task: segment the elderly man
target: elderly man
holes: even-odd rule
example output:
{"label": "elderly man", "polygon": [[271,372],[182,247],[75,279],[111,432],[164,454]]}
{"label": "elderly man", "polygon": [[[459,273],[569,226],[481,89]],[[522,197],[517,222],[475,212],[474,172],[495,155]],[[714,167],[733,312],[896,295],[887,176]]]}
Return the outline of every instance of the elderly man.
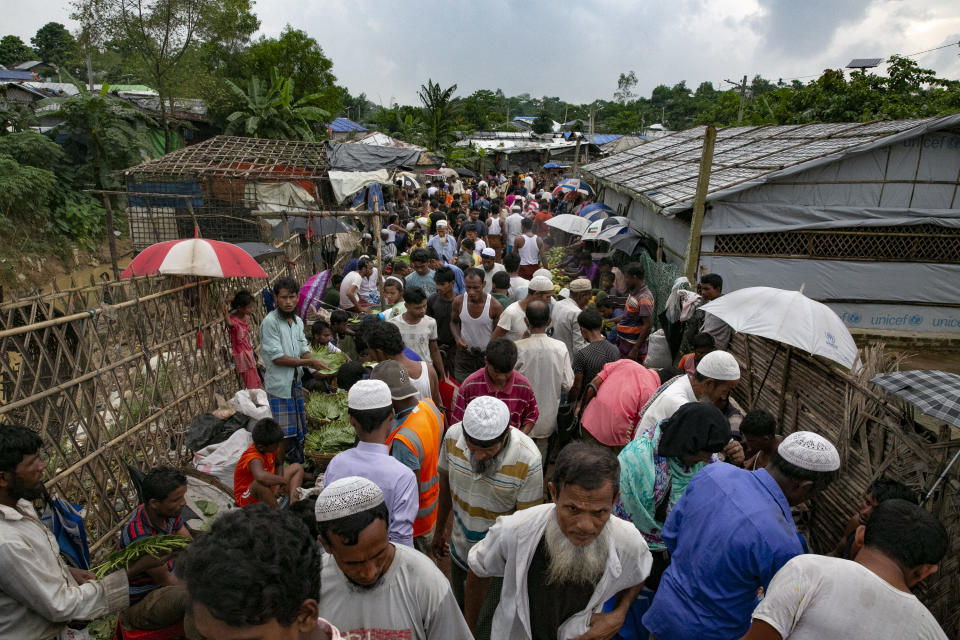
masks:
{"label": "elderly man", "polygon": [[749,629],[759,590],[765,590],[776,572],[792,558],[806,552],[806,547],[794,524],[790,509],[817,495],[839,475],[840,459],[837,450],[828,440],[811,432],[798,431],[785,438],[767,468],[752,472],[726,464],[709,464],[692,478],[685,493],[669,515],[662,531],[662,538],[670,554],[671,563],[664,572],[651,608],[643,617],[643,623],[655,637],[682,640],[726,640],[743,636]]}
{"label": "elderly man", "polygon": [[492,339],[505,338],[512,341],[516,341],[526,336],[529,332],[526,322],[525,312],[528,304],[535,300],[549,303],[553,292],[553,282],[545,276],[535,276],[530,280],[526,297],[508,306],[500,316],[496,328],[493,332]]}
{"label": "elderly man", "polygon": [[481,396],[490,396],[503,401],[509,409],[509,425],[529,434],[539,417],[539,410],[534,391],[528,379],[516,369],[518,360],[518,350],[516,344],[505,339],[492,340],[487,349],[484,366],[466,378],[459,388],[450,423],[462,420],[467,406],[474,399]]}
{"label": "elderly man", "polygon": [[[488,396],[480,396],[471,401],[464,412],[462,422],[450,426],[444,438],[439,459],[440,481],[440,498],[436,531],[433,541],[434,556],[440,557],[451,554],[451,582],[456,599],[475,622],[474,630],[477,640],[491,639],[490,625],[500,598],[501,579],[482,579],[474,576],[468,581],[468,558],[471,548],[483,538],[499,516],[506,515],[540,504],[543,496],[543,480],[540,454],[532,440],[522,432],[510,427],[510,411],[502,401]],[[452,535],[447,546],[447,523],[452,509],[454,516]],[[494,640],[499,640],[504,636],[493,636]]]}
{"label": "elderly man", "polygon": [[321,370],[326,368],[322,362],[310,358],[311,350],[303,328],[303,322],[296,312],[299,286],[292,277],[280,277],[274,285],[273,290],[278,307],[265,316],[260,326],[260,349],[265,368],[264,384],[273,417],[283,430],[286,460],[291,463],[303,463],[303,443],[306,432],[306,417],[302,385],[300,379],[301,367],[310,367]]}
{"label": "elderly man", "polygon": [[428,247],[434,249],[441,260],[447,263],[455,263],[457,252],[457,241],[452,235],[448,234],[448,224],[446,220],[439,220],[436,224],[436,234],[428,241]]}
{"label": "elderly man", "polygon": [[492,281],[493,275],[499,272],[506,272],[504,265],[496,262],[496,253],[494,249],[490,248],[484,248],[481,252],[481,265],[484,272],[484,293],[491,293],[492,287]]}
{"label": "elderly man", "polygon": [[536,422],[528,433],[535,441],[545,465],[548,459],[548,445],[557,427],[557,413],[562,394],[571,388],[574,378],[570,356],[562,342],[547,335],[547,329],[550,323],[550,307],[542,301],[533,301],[526,307],[526,318],[530,333],[530,337],[519,340],[516,344],[518,355],[516,370],[527,378],[533,388],[539,415]]}
{"label": "elderly man", "polygon": [[428,557],[402,545],[395,545],[388,539],[389,517],[382,491],[376,484],[362,477],[346,477],[325,486],[317,500],[315,510],[320,540],[327,553],[323,558],[320,599],[324,615],[350,638],[408,638],[412,640],[471,640],[471,635],[445,577]]}
{"label": "elderly man", "polygon": [[552,310],[552,319],[553,337],[563,342],[567,349],[571,359],[582,349],[587,345],[578,320],[580,314],[587,306],[592,295],[592,288],[589,280],[582,278],[577,278],[568,284],[569,297],[557,303]]}
{"label": "elderly man", "polygon": [[[557,459],[552,481],[547,485],[553,502],[500,518],[469,554],[470,572],[479,577],[504,577],[504,589],[494,617],[492,637],[531,640],[542,638],[569,640],[590,632],[590,637],[609,638],[619,630],[652,565],[651,553],[641,535],[625,521],[610,516],[619,488],[619,462],[608,450],[586,443],[574,443],[565,448]],[[612,596],[618,596],[613,612],[602,614],[594,613]]]}

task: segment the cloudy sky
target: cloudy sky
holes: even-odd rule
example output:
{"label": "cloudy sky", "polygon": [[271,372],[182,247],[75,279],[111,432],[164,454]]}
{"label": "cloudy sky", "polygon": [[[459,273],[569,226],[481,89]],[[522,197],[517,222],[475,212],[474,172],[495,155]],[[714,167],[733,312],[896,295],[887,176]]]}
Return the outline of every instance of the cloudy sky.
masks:
{"label": "cloudy sky", "polygon": [[[429,78],[444,86],[456,83],[461,96],[480,88],[500,88],[508,95],[558,96],[575,104],[613,96],[619,73],[635,69],[639,82],[638,91],[646,96],[657,84],[684,81],[693,88],[706,79],[715,83],[760,74],[770,79],[816,76],[822,69],[842,67],[854,57],[886,57],[894,53],[908,54],[960,41],[960,4],[955,0],[597,0],[523,0],[406,0],[399,2],[379,0],[258,0],[255,7],[263,34],[274,36],[288,23],[314,36],[334,62],[334,74],[354,94],[364,91],[372,101],[383,104],[416,102],[416,89]],[[15,33],[27,41],[48,20],[68,23],[65,0],[36,0],[6,3],[0,33]],[[918,62],[945,77],[960,79],[960,47],[954,46],[915,57]]]}

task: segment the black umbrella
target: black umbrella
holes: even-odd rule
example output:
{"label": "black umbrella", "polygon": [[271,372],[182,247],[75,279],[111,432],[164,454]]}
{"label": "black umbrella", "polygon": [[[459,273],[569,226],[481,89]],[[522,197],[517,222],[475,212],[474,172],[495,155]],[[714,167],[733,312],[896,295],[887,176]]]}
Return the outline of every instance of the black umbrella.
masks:
{"label": "black umbrella", "polygon": [[268,244],[260,242],[242,242],[235,245],[245,251],[258,261],[274,255],[283,255],[284,251],[280,248],[274,247]]}
{"label": "black umbrella", "polygon": [[454,169],[459,176],[472,178],[476,177],[476,173],[468,168],[462,167],[458,167]]}
{"label": "black umbrella", "polygon": [[632,229],[627,232],[612,236],[609,240],[611,249],[616,249],[631,255],[636,251],[637,246],[645,240],[644,235]]}

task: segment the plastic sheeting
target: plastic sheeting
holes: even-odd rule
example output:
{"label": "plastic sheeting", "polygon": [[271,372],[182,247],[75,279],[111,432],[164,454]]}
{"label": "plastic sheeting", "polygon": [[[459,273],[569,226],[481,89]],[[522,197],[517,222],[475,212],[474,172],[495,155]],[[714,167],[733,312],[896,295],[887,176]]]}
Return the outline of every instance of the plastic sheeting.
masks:
{"label": "plastic sheeting", "polygon": [[391,169],[401,166],[412,168],[416,167],[421,152],[417,150],[374,146],[368,144],[350,143],[328,143],[327,155],[331,170],[356,172],[365,171],[376,171],[382,169]]}
{"label": "plastic sheeting", "polygon": [[339,203],[348,197],[359,192],[368,184],[372,182],[379,183],[388,183],[389,175],[386,169],[380,169],[371,171],[349,171],[329,170],[328,175],[335,199]]}
{"label": "plastic sheeting", "polygon": [[704,218],[703,235],[757,233],[809,229],[822,229],[856,227],[880,227],[902,225],[934,224],[946,227],[960,228],[960,209],[887,209],[872,207],[813,206],[803,205],[759,203],[735,203],[725,202],[716,204]]}

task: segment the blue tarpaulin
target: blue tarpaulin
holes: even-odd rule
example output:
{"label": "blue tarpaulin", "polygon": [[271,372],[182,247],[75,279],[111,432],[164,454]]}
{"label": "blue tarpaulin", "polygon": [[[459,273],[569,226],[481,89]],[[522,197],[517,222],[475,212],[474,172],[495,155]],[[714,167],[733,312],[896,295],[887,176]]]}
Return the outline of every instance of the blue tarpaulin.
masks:
{"label": "blue tarpaulin", "polygon": [[327,127],[329,131],[337,133],[358,132],[366,132],[369,130],[360,124],[348,119],[349,118],[337,117]]}
{"label": "blue tarpaulin", "polygon": [[[199,181],[192,179],[176,182],[159,182],[127,183],[127,191],[134,193],[154,193],[161,194],[194,195],[198,197],[189,199],[194,208],[203,206],[202,189]],[[186,208],[186,200],[181,198],[143,197],[129,196],[129,206],[152,207]]]}

